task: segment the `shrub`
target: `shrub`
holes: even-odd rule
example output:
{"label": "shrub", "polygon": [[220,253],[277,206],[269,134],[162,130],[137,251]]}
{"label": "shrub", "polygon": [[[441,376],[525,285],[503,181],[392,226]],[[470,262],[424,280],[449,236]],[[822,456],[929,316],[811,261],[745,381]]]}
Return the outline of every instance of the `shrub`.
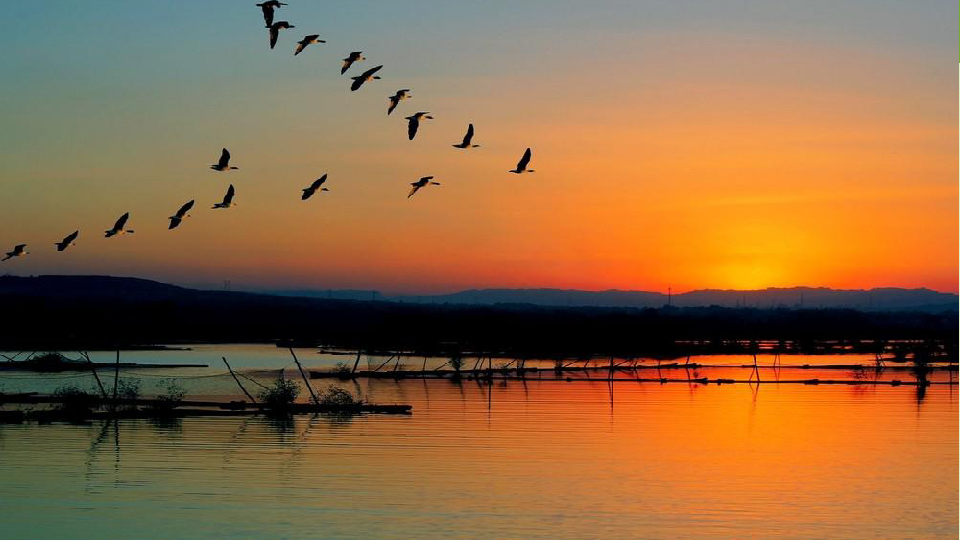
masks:
{"label": "shrub", "polygon": [[157,413],[170,413],[182,403],[185,392],[184,388],[176,381],[172,379],[167,379],[161,382],[165,389],[165,393],[158,395],[151,406]]}
{"label": "shrub", "polygon": [[335,406],[358,405],[362,403],[362,400],[356,398],[348,391],[341,388],[331,386],[326,388],[318,398],[321,405]]}
{"label": "shrub", "polygon": [[60,401],[54,406],[58,409],[68,411],[84,411],[92,409],[99,404],[99,396],[91,390],[86,390],[74,385],[62,385],[53,391],[52,396]]}
{"label": "shrub", "polygon": [[263,406],[272,411],[277,412],[285,412],[290,410],[301,392],[300,385],[293,381],[284,379],[278,379],[272,387],[264,388],[258,393],[258,397]]}

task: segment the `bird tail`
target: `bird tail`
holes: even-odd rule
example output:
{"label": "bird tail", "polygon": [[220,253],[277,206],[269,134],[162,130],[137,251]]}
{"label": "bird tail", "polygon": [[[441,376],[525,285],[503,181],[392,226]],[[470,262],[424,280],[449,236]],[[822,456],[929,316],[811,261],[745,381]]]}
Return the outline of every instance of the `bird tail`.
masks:
{"label": "bird tail", "polygon": [[0,261],[1,262],[5,261],[13,257],[9,256],[11,255],[7,255],[1,260]]}

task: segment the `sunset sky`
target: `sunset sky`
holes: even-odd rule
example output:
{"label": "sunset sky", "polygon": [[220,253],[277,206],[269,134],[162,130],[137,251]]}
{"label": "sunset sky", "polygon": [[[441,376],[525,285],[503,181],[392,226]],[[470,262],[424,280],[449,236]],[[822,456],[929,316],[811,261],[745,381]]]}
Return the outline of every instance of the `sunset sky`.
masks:
{"label": "sunset sky", "polygon": [[[195,286],[227,280],[249,288],[371,288],[389,292],[438,292],[485,287],[675,290],[807,285],[846,288],[889,286],[958,290],[957,4],[953,0],[907,1],[558,0],[457,2],[441,0],[331,2],[292,0],[275,17],[295,24],[270,51],[260,10],[250,1],[97,1],[18,2],[5,4],[6,29],[0,36],[0,249],[27,242],[30,255],[2,263],[0,274],[123,274]],[[189,198],[198,200],[191,217],[177,230],[167,231],[167,217]],[[382,78],[350,93],[348,76],[380,64]],[[105,240],[102,233],[126,210],[136,234]],[[326,171],[330,190],[302,203],[299,191]],[[240,170],[224,175],[208,169],[226,145]],[[407,141],[404,115],[431,111],[414,142]],[[508,174],[527,146],[533,147],[532,175]],[[408,87],[414,97],[387,117],[387,95]],[[236,209],[210,211],[231,182],[236,186]],[[296,40],[315,32],[328,41],[292,57]],[[409,183],[427,174],[442,182],[406,199]],[[469,122],[475,123],[477,150],[455,150]],[[341,77],[340,59],[359,49],[368,58]],[[78,244],[58,254],[52,243],[80,228]]]}

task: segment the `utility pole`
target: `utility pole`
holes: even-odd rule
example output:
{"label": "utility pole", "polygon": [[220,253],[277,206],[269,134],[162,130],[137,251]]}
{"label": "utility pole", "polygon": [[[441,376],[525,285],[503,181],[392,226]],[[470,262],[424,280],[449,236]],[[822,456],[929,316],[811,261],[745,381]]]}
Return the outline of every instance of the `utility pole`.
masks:
{"label": "utility pole", "polygon": [[229,280],[224,280],[223,282],[223,286],[225,291],[230,291],[231,289],[231,281]]}
{"label": "utility pole", "polygon": [[672,306],[672,288],[670,287],[668,287],[668,306]]}

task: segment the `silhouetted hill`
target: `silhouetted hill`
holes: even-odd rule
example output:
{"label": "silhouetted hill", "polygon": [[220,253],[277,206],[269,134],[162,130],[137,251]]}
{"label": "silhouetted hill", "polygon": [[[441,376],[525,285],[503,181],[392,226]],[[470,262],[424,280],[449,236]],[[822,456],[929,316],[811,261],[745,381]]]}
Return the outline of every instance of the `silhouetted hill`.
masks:
{"label": "silhouetted hill", "polygon": [[242,292],[194,290],[140,279],[97,276],[52,276],[22,277],[0,276],[0,300],[6,311],[0,339],[0,347],[18,349],[72,349],[148,343],[301,341],[332,346],[370,349],[435,350],[454,344],[468,350],[509,351],[518,354],[564,354],[615,353],[624,355],[671,351],[675,340],[700,340],[721,345],[726,340],[788,340],[792,341],[829,340],[939,339],[956,342],[957,308],[937,314],[913,312],[864,312],[847,309],[773,309],[706,307],[689,308],[565,307],[524,304],[471,305],[459,304],[426,304],[291,297]]}
{"label": "silhouetted hill", "polygon": [[777,308],[847,308],[866,311],[914,310],[932,312],[958,309],[958,295],[924,289],[880,288],[865,290],[841,290],[825,288],[795,287],[791,288],[770,288],[759,290],[698,290],[669,296],[658,292],[612,290],[590,291],[555,289],[489,289],[469,290],[443,295],[399,296],[385,297],[391,300],[418,303],[494,304],[503,303],[526,303],[549,306],[634,307],[640,308],[661,307],[669,304],[678,307],[702,307],[707,306]]}

